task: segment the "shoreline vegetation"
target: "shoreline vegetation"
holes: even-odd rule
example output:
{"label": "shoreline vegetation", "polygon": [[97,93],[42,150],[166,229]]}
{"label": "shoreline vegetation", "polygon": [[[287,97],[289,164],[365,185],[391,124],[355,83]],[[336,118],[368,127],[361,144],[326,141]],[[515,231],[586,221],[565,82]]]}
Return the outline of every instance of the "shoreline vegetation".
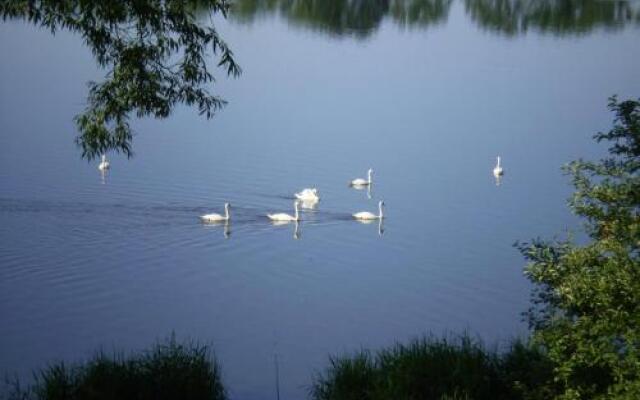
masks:
{"label": "shoreline vegetation", "polygon": [[365,350],[349,355],[330,358],[330,362],[324,373],[318,374],[314,379],[309,391],[311,400],[367,400],[398,399],[453,400],[473,399],[484,400],[517,399],[528,400],[548,398],[558,390],[554,387],[552,365],[541,347],[519,339],[512,340],[504,352],[488,348],[480,340],[464,334],[439,337],[428,335],[405,344],[397,344],[374,353]]}
{"label": "shoreline vegetation", "polygon": [[[480,340],[464,334],[439,337],[428,335],[405,344],[399,344],[374,352],[364,350],[348,355],[331,357],[325,370],[316,374],[308,387],[309,398],[314,400],[421,399],[447,400],[478,399],[515,399],[530,400],[547,398],[554,390],[552,365],[540,347],[519,339],[511,341],[505,351],[487,348]],[[34,373],[34,383],[25,387],[17,380],[6,380],[6,395],[0,397],[4,400],[148,399],[225,400],[229,398],[221,378],[221,369],[209,346],[187,341],[179,342],[172,337],[156,344],[149,349],[128,355],[99,352],[85,362],[70,364],[62,362],[54,363]]]}
{"label": "shoreline vegetation", "polygon": [[5,379],[6,395],[0,395],[1,400],[28,400],[33,399],[52,400],[107,399],[119,400],[150,399],[197,399],[224,400],[228,398],[221,379],[221,370],[209,346],[190,341],[178,342],[173,335],[168,340],[158,343],[149,349],[128,355],[121,353],[110,354],[100,351],[85,362],[70,364],[63,362],[57,362],[34,372],[34,382],[25,386],[17,379]]}

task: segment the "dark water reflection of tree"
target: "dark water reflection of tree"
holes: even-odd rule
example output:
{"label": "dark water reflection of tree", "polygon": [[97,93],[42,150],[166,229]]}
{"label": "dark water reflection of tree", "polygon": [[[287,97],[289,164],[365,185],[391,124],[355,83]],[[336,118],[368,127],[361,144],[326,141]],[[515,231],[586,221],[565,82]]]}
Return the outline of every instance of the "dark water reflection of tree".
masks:
{"label": "dark water reflection of tree", "polygon": [[[294,25],[320,31],[339,36],[367,37],[377,29],[386,17],[396,24],[407,27],[427,27],[446,22],[454,0],[234,0],[232,10],[232,17],[238,21],[250,23],[260,16],[279,14]],[[629,24],[640,25],[640,4],[626,1],[576,0],[460,0],[468,17],[481,28],[510,36],[525,34],[531,30],[560,36],[567,35],[585,34],[597,28],[620,29]]]}

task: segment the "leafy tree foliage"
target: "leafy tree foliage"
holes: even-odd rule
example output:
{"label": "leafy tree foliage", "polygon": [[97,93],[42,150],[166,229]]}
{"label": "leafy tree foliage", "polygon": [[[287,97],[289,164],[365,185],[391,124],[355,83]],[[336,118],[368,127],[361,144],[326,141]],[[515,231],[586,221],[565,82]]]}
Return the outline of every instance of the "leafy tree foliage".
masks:
{"label": "leafy tree foliage", "polygon": [[167,117],[177,103],[197,106],[200,113],[209,118],[225,104],[224,100],[210,93],[208,88],[215,80],[207,65],[208,50],[217,56],[218,66],[224,68],[229,75],[237,76],[241,72],[228,45],[220,37],[210,17],[208,25],[194,15],[195,8],[209,10],[213,14],[219,13],[226,17],[229,6],[228,0],[99,0],[0,0],[0,14],[3,19],[23,19],[54,32],[64,29],[80,34],[91,49],[99,65],[108,71],[103,82],[89,82],[88,104],[84,112],[76,116],[75,120],[80,133],[76,140],[83,151],[83,156],[90,159],[109,150],[122,151],[130,157],[132,136],[129,119],[132,112],[139,116]]}
{"label": "leafy tree foliage", "polygon": [[640,173],[640,101],[619,101],[613,96],[608,107],[615,113],[614,127],[608,133],[598,133],[594,137],[598,142],[605,141],[611,143],[608,157],[597,162],[578,160],[569,164],[565,169],[572,177],[576,191],[569,203],[572,210],[586,220],[585,230],[590,240],[582,246],[570,241],[553,243],[537,240],[519,247],[530,262],[524,272],[536,286],[534,293],[534,306],[528,314],[534,333],[534,339],[545,346],[555,366],[556,379],[563,388],[562,399],[640,399]]}

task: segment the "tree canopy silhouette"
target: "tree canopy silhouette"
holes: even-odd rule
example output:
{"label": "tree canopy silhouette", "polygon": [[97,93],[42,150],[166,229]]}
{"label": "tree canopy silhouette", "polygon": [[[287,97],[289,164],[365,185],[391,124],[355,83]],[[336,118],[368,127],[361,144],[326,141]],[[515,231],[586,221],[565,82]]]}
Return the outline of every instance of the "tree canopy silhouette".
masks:
{"label": "tree canopy silhouette", "polygon": [[[213,13],[226,17],[230,4],[228,0],[103,0],[99,1],[81,0],[0,0],[0,14],[3,19],[21,19],[48,29],[54,34],[59,30],[67,30],[80,34],[93,53],[98,64],[108,71],[103,82],[90,82],[86,109],[74,118],[79,131],[76,142],[82,149],[82,156],[91,159],[109,150],[122,152],[128,156],[132,155],[132,133],[129,122],[132,112],[139,117],[150,116],[166,118],[177,103],[197,106],[201,115],[210,118],[227,102],[223,99],[209,92],[209,88],[215,79],[207,64],[208,51],[217,57],[217,66],[223,68],[229,75],[238,76],[242,70],[233,58],[233,53],[215,29],[212,18]],[[203,18],[202,10],[210,10],[209,19]],[[198,17],[194,14],[197,5]]]}

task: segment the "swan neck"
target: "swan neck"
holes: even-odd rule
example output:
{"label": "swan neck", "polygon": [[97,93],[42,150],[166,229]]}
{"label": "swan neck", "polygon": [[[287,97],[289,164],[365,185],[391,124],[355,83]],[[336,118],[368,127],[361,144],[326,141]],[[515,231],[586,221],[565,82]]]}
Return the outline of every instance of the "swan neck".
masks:
{"label": "swan neck", "polygon": [[495,167],[499,168],[500,166],[500,162],[501,160],[499,156],[497,158],[497,166]]}
{"label": "swan neck", "polygon": [[372,173],[370,169],[368,172],[368,182],[371,183],[372,179]]}
{"label": "swan neck", "polygon": [[298,203],[296,203],[298,202],[294,203],[295,217],[296,222],[299,218]]}
{"label": "swan neck", "polygon": [[225,219],[229,219],[229,204],[225,204]]}
{"label": "swan neck", "polygon": [[382,203],[379,203],[379,218],[382,219],[383,215],[383,208]]}

